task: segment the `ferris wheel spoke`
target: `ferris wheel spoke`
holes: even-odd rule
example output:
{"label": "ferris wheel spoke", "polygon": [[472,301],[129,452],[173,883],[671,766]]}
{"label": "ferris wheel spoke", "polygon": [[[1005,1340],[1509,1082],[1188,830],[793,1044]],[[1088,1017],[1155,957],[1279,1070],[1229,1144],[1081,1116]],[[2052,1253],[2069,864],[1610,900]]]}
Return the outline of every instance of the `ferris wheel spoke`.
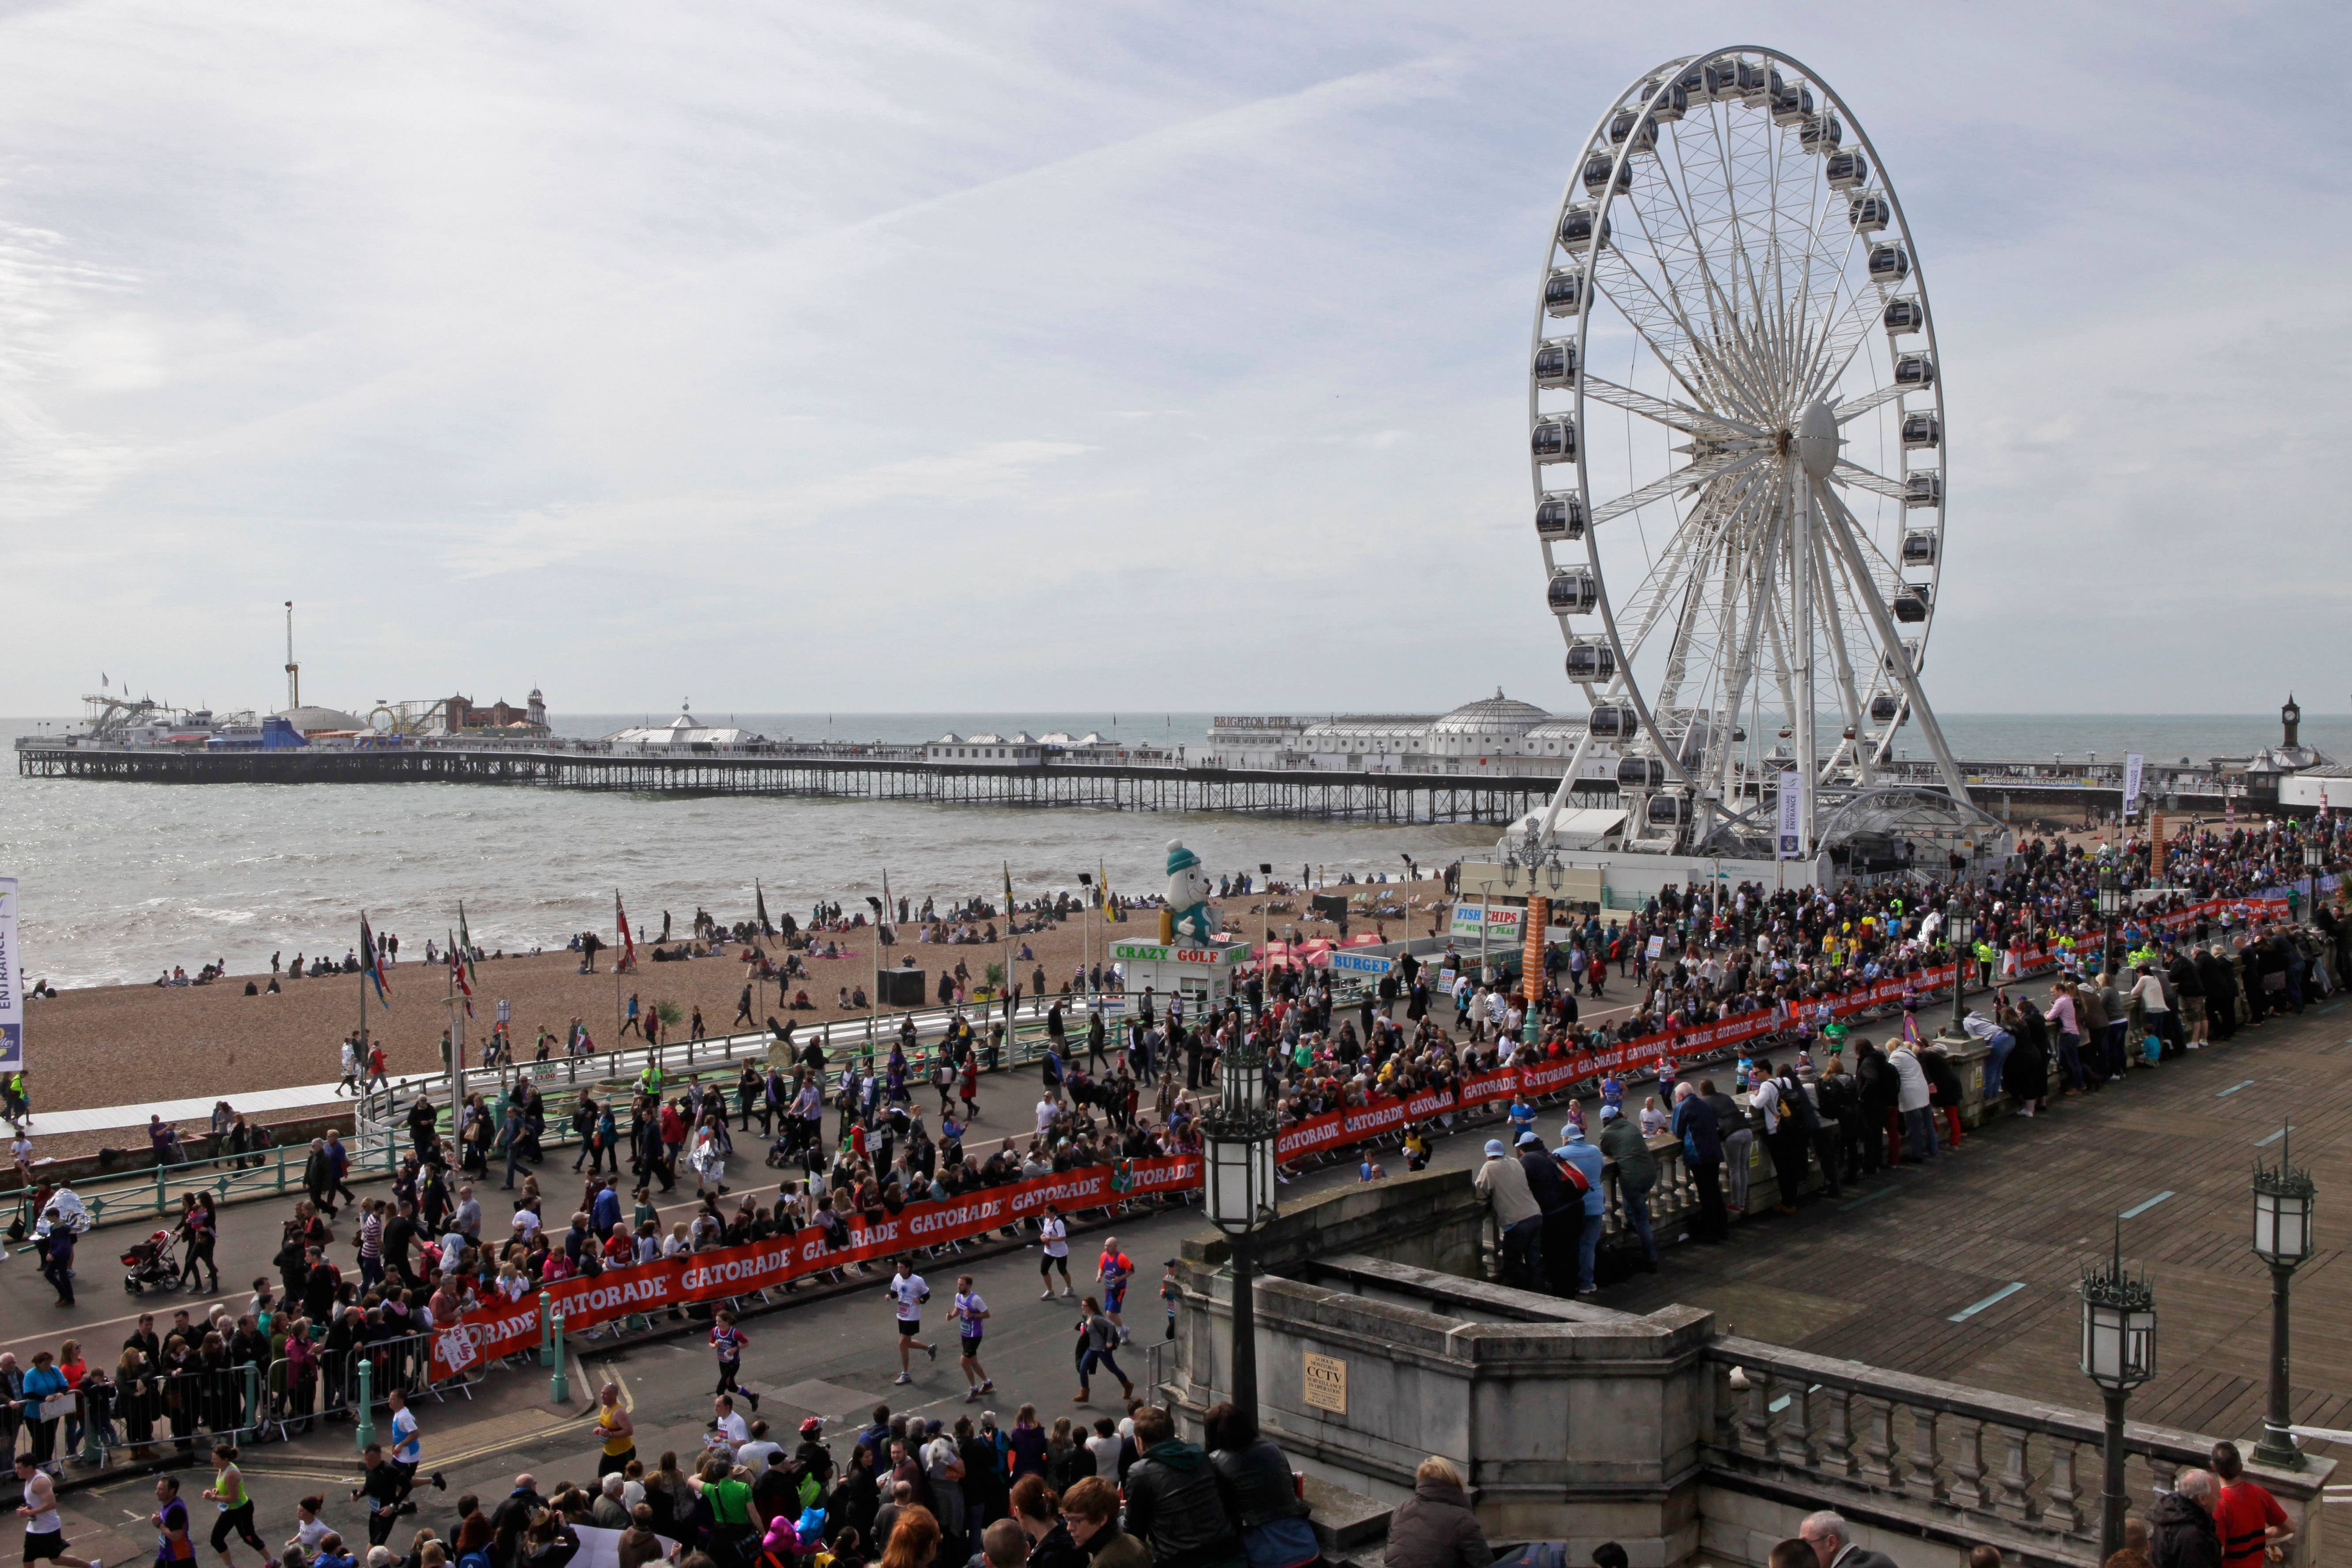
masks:
{"label": "ferris wheel spoke", "polygon": [[[1685,590],[1678,595],[1662,591],[1648,605],[1647,622],[1654,624],[1670,604],[1676,609],[1675,630],[1666,651],[1658,700],[1661,710],[1671,710],[1683,704],[1683,688],[1695,659],[1700,667],[1702,690],[1714,686],[1720,666],[1724,620],[1706,605],[1707,590],[1719,561],[1727,566],[1738,540],[1751,530],[1754,519],[1769,506],[1769,487],[1759,474],[1758,481],[1742,486],[1738,494],[1727,494],[1716,510],[1717,521],[1691,553],[1700,564],[1681,576]],[[1708,640],[1700,642],[1703,628]]]}
{"label": "ferris wheel spoke", "polygon": [[1595,508],[1591,521],[1595,527],[1716,479],[1739,473],[1763,460],[1769,454],[1760,449],[1727,451],[1699,458],[1666,477]]}
{"label": "ferris wheel spoke", "polygon": [[[1726,721],[1736,721],[1754,681],[1766,608],[1770,598],[1774,566],[1785,518],[1782,505],[1772,504],[1763,534],[1744,562],[1747,616],[1747,628],[1738,646],[1727,678]],[[1729,743],[1727,740],[1717,783],[1727,781],[1730,755]]]}
{"label": "ferris wheel spoke", "polygon": [[1839,459],[1835,466],[1834,476],[1840,482],[1859,487],[1898,500],[1907,500],[1910,492],[1906,485],[1845,459]]}
{"label": "ferris wheel spoke", "polygon": [[[1710,231],[1717,241],[1733,234],[1737,224],[1727,209],[1711,216],[1698,210],[1700,198],[1717,195],[1708,179],[1696,174],[1679,136],[1674,140],[1680,186],[1665,176],[1664,158],[1654,159],[1658,184],[1671,195],[1686,245],[1678,248],[1689,257],[1687,279],[1705,310],[1685,303],[1667,261],[1661,259],[1696,370],[1704,369],[1715,383],[1715,393],[1759,416],[1769,416],[1773,404],[1739,352],[1736,333],[1727,342],[1723,326],[1738,319],[1736,299],[1726,296],[1710,261]],[[1723,129],[1709,103],[1696,123],[1704,127],[1711,144],[1720,146]],[[1645,236],[1651,231],[1647,211],[1643,214]]]}
{"label": "ferris wheel spoke", "polygon": [[1841,426],[1864,414],[1871,411],[1901,395],[1906,388],[1891,383],[1871,392],[1837,405],[1833,411],[1833,417]]}
{"label": "ferris wheel spoke", "polygon": [[1646,642],[1670,594],[1668,585],[1683,570],[1684,563],[1724,528],[1736,522],[1752,490],[1752,483],[1744,479],[1733,484],[1719,480],[1710,486],[1678,525],[1675,535],[1628,600],[1627,612],[1622,620],[1635,623],[1635,634],[1624,644],[1629,660]]}
{"label": "ferris wheel spoke", "polygon": [[[1832,765],[1835,765],[1848,747],[1853,746],[1864,729],[1864,711],[1855,687],[1853,660],[1847,639],[1848,617],[1837,596],[1837,578],[1831,569],[1822,536],[1827,530],[1818,505],[1808,496],[1803,502],[1812,510],[1809,546],[1814,556],[1813,582],[1817,599],[1816,625],[1823,628],[1832,657],[1833,683],[1841,703],[1848,737],[1832,752]],[[1860,768],[1862,783],[1871,782],[1866,763]]]}
{"label": "ferris wheel spoke", "polygon": [[1864,580],[1858,595],[1889,658],[1882,661],[1896,678],[1937,763],[1948,789],[1958,801],[1969,801],[1968,787],[1925,695],[1890,611],[1866,582],[1868,573],[1855,540],[1861,531],[1852,514],[1828,484],[1816,482],[1811,489],[1827,520],[1826,534],[1845,557],[1853,578]]}
{"label": "ferris wheel spoke", "polygon": [[[1638,285],[1649,306],[1638,315],[1622,298],[1617,302],[1664,366],[1696,397],[1711,392],[1749,412],[1761,413],[1769,408],[1738,369],[1696,325],[1673,279],[1665,244],[1650,224],[1651,212],[1636,197],[1653,194],[1666,182],[1652,159],[1651,178],[1637,180],[1626,199],[1628,212],[1641,230],[1639,237],[1659,276],[1654,280],[1636,264],[1631,248],[1620,244],[1604,252],[1605,263],[1623,283]],[[1596,279],[1604,292],[1611,292],[1608,282]]]}
{"label": "ferris wheel spoke", "polygon": [[1589,399],[1592,397],[1682,432],[1707,440],[1737,436],[1760,439],[1769,435],[1764,426],[1662,399],[1590,374],[1580,374],[1579,381]]}

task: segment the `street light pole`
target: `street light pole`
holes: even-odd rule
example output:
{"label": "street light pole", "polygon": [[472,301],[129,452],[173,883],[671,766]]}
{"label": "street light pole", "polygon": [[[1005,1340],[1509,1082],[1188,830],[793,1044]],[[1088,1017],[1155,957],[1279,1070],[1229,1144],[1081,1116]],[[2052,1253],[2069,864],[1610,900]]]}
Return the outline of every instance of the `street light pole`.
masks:
{"label": "street light pole", "polygon": [[2103,922],[2103,942],[2099,972],[2102,975],[2114,965],[2115,923],[2121,908],[2121,891],[2118,876],[2111,865],[2099,872],[2097,887],[2097,908]]}
{"label": "street light pole", "polygon": [[1233,1339],[1229,1361],[1230,1399],[1241,1409],[1255,1414],[1258,1398],[1254,1317],[1254,1234],[1276,1216],[1275,1179],[1276,1116],[1266,1104],[1265,1055],[1245,1036],[1222,1062],[1223,1094],[1218,1107],[1202,1118],[1206,1161],[1204,1198],[1209,1219],[1229,1237],[1233,1277],[1232,1322]]}
{"label": "street light pole", "polygon": [[1965,1005],[1964,1001],[1965,977],[1973,958],[1970,944],[1974,936],[1974,921],[1956,899],[1947,906],[1947,932],[1954,955],[1954,990],[1950,1036],[1957,1039],[1964,1036]]}
{"label": "street light pole", "polygon": [[2102,1563],[2122,1549],[2125,1516],[2129,1503],[2125,1482],[2125,1416],[2129,1393],[2155,1374],[2155,1299],[2143,1276],[2127,1276],[2120,1258],[2120,1219],[2116,1220],[2113,1260],[2084,1268],[2080,1287],[2083,1336],[2081,1369],[2103,1390],[2105,1415],[2101,1547]]}
{"label": "street light pole", "polygon": [[2258,1462],[2276,1468],[2301,1470],[2307,1462],[2293,1436],[2289,1381],[2290,1282],[2295,1270],[2313,1250],[2311,1222],[2315,1204],[2315,1184],[2308,1173],[2293,1167],[2287,1148],[2292,1128],[2283,1128],[2280,1163],[2274,1169],[2257,1163],[2253,1173],[2253,1250],[2270,1268],[2273,1288],[2268,1399],[2264,1434],[2254,1454]]}

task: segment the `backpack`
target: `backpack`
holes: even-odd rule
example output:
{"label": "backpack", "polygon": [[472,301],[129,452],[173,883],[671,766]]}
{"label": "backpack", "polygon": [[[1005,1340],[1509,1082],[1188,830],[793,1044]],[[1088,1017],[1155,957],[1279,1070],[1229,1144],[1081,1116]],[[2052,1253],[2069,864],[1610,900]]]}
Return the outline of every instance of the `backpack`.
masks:
{"label": "backpack", "polygon": [[1555,1155],[1554,1160],[1564,1184],[1574,1191],[1580,1197],[1590,1193],[1592,1189],[1591,1182],[1575,1162]]}

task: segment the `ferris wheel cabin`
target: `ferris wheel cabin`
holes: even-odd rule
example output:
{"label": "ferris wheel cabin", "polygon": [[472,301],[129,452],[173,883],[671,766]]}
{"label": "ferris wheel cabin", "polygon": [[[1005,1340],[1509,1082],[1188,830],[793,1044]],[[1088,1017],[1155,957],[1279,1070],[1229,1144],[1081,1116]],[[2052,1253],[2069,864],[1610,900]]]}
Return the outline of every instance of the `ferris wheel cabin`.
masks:
{"label": "ferris wheel cabin", "polygon": [[1565,662],[1565,673],[1570,681],[1584,686],[1613,679],[1616,673],[1617,663],[1613,647],[1605,642],[1580,642],[1568,648]]}
{"label": "ferris wheel cabin", "polygon": [[1553,541],[1574,541],[1583,538],[1586,523],[1582,497],[1574,493],[1555,492],[1547,494],[1537,509],[1536,529],[1539,538]]}

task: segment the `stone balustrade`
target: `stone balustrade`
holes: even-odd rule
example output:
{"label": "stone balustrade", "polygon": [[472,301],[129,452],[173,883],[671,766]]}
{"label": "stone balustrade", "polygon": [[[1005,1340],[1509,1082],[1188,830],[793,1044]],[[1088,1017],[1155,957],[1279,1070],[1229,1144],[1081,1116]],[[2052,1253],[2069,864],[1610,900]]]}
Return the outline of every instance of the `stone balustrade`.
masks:
{"label": "stone balustrade", "polygon": [[[1801,1497],[1809,1508],[1833,1508],[1885,1533],[1973,1538],[2027,1562],[2095,1561],[2100,1529],[2104,1425],[2099,1415],[1790,1350],[1757,1340],[1723,1336],[1708,1347],[1714,1419],[1706,1447],[1710,1472],[1774,1494]],[[2140,1511],[2182,1470],[2209,1465],[2212,1438],[2131,1421],[2125,1428],[2127,1494]],[[2290,1514],[2299,1533],[2289,1562],[2311,1563],[2320,1537],[2322,1489],[2334,1463],[2322,1459],[2300,1473],[2248,1468]],[[1759,1562],[1771,1542],[1791,1533],[1790,1510],[1704,1506],[1706,1546]]]}
{"label": "stone balustrade", "polygon": [[[1491,1540],[1564,1540],[1575,1563],[1603,1540],[1623,1543],[1634,1568],[1664,1568],[1694,1559],[1759,1564],[1811,1510],[1834,1508],[1853,1523],[1857,1542],[1907,1568],[1957,1568],[1970,1545],[1990,1542],[2027,1568],[2096,1568],[2104,1426],[2097,1415],[1722,1334],[1714,1313],[1682,1305],[1638,1315],[1504,1287],[1480,1276],[1479,1232],[1487,1220],[1466,1171],[1423,1173],[1344,1190],[1282,1214],[1256,1241],[1256,1404],[1265,1428],[1298,1470],[1380,1508],[1409,1495],[1414,1465],[1430,1453],[1445,1457],[1465,1475]],[[1178,1271],[1184,1299],[1174,1357],[1154,1389],[1191,1431],[1230,1386],[1232,1279],[1227,1242],[1212,1233],[1186,1240]],[[2208,1462],[2210,1437],[2136,1423],[2126,1427],[2131,1505],[2142,1512],[2183,1468]],[[2248,1467],[2297,1522],[2293,1568],[2319,1562],[2330,1459],[2294,1473]],[[1659,1191],[1679,1203],[1690,1195],[1680,1166],[1660,1172]]]}

